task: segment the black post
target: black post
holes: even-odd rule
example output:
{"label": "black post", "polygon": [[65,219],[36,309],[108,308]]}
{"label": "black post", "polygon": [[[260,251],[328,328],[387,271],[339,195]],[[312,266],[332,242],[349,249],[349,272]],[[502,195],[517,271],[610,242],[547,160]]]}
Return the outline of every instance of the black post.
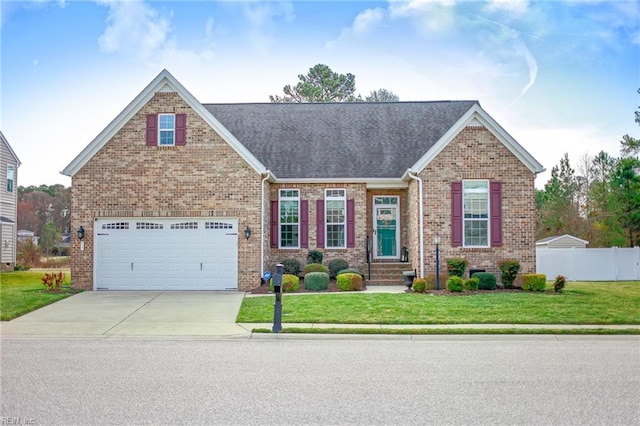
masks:
{"label": "black post", "polygon": [[275,296],[274,313],[274,318],[272,330],[273,333],[277,333],[281,332],[282,328],[282,305],[281,301],[282,293],[282,286],[283,264],[276,264],[276,272],[273,278],[273,284]]}
{"label": "black post", "polygon": [[368,267],[368,280],[371,280],[371,243],[370,236],[367,235],[366,240],[366,259]]}
{"label": "black post", "polygon": [[440,277],[439,270],[440,272],[439,265],[439,245],[436,241],[436,290],[439,290],[440,284]]}

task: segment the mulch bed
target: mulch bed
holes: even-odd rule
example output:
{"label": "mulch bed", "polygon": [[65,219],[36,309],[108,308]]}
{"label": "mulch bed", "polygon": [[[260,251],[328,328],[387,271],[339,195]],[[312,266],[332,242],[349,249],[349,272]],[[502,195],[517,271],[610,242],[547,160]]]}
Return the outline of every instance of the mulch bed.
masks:
{"label": "mulch bed", "polygon": [[[317,293],[336,292],[340,291],[337,286],[335,280],[330,281],[328,290],[319,291],[315,290],[307,290],[304,286],[304,280],[300,279],[299,288],[296,293]],[[251,291],[251,294],[270,294],[268,283],[263,285],[259,286]]]}

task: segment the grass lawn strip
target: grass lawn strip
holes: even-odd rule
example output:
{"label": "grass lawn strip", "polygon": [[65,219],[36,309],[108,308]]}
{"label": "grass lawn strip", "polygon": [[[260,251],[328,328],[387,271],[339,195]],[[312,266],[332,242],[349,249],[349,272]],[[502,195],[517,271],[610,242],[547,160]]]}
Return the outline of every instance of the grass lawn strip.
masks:
{"label": "grass lawn strip", "polygon": [[[570,282],[562,293],[555,293],[551,290],[543,293],[527,292],[506,292],[474,294],[455,296],[437,296],[426,294],[352,293],[346,294],[283,295],[283,323],[365,324],[570,324],[640,324],[640,282],[606,282],[590,283]],[[244,298],[237,320],[242,323],[268,323],[273,321],[273,297],[268,297]]]}
{"label": "grass lawn strip", "polygon": [[[395,335],[438,335],[481,334],[512,335],[524,334],[535,335],[640,335],[640,329],[627,328],[619,329],[597,328],[486,328],[377,328],[301,328],[291,327],[282,329],[282,333],[295,334],[372,334]],[[272,333],[272,329],[257,328],[252,330],[253,333]]]}
{"label": "grass lawn strip", "polygon": [[45,272],[37,271],[3,272],[0,276],[0,320],[4,321],[8,321],[52,303],[61,300],[74,294],[76,292],[69,289],[70,277],[69,270],[65,270],[65,279],[61,293],[46,292],[45,287],[41,279]]}

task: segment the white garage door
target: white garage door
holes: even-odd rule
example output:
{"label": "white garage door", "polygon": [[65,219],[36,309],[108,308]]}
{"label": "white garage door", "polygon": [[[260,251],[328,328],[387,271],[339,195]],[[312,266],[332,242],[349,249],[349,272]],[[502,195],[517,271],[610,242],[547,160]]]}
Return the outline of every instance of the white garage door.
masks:
{"label": "white garage door", "polygon": [[94,230],[95,244],[94,262],[95,268],[94,290],[237,290],[238,250],[238,219],[186,218],[161,219],[155,218],[121,218],[119,219],[97,219]]}

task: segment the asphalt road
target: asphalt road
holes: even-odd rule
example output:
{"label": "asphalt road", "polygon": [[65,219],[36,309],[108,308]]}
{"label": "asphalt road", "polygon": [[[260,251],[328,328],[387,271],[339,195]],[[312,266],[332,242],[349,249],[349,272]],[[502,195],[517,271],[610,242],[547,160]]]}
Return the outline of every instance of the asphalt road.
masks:
{"label": "asphalt road", "polygon": [[636,336],[567,337],[509,336],[464,336],[460,337],[420,337],[413,340],[388,338],[308,340],[304,339],[186,340],[68,339],[5,338],[1,339],[1,424],[83,424],[293,424],[436,424],[587,424],[640,425],[640,339]]}

